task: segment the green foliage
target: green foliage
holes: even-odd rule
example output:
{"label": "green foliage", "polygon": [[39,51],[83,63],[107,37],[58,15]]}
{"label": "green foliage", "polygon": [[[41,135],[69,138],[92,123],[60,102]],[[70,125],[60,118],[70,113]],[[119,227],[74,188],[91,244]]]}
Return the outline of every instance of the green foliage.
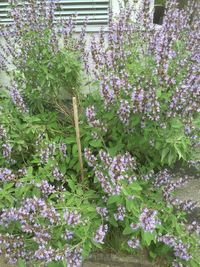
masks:
{"label": "green foliage", "polygon": [[[19,66],[15,72],[14,77],[18,82],[18,86],[23,89],[25,99],[32,112],[42,112],[45,110],[60,110],[65,109],[66,113],[70,111],[63,105],[74,95],[78,95],[81,83],[81,70],[80,55],[72,45],[74,41],[69,39],[67,45],[56,43],[55,52],[50,44],[51,38],[51,31],[46,30],[43,35],[42,34],[34,31],[26,33],[22,36],[22,47],[21,52],[22,56],[15,59],[15,64]],[[26,55],[26,62],[23,61]],[[34,43],[30,42],[34,39]],[[54,41],[58,43],[58,40]]]}

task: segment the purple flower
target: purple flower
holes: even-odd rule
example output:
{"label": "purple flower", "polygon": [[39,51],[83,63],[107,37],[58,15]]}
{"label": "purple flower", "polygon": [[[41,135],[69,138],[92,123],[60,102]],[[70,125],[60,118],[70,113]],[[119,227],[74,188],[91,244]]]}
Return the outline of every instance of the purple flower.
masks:
{"label": "purple flower", "polygon": [[80,249],[76,249],[72,251],[68,247],[65,252],[65,257],[67,262],[67,266],[70,267],[81,267],[82,263],[83,258],[82,260],[81,250]]}
{"label": "purple flower", "polygon": [[129,102],[126,100],[120,100],[120,107],[117,113],[121,122],[127,125],[129,123],[130,113],[131,113],[130,108]]}
{"label": "purple flower", "polygon": [[174,255],[179,258],[183,260],[188,261],[191,257],[191,256],[188,252],[189,246],[185,244],[180,240],[179,240],[175,237],[171,235],[168,234],[160,237],[158,237],[158,241],[161,242],[162,242],[170,247],[174,250]]}
{"label": "purple flower", "polygon": [[95,167],[96,161],[97,163],[97,158],[93,155],[91,150],[89,148],[85,148],[84,153],[85,159],[86,157],[87,162],[90,167]]}
{"label": "purple flower", "polygon": [[38,188],[39,187],[41,191],[44,195],[46,195],[51,194],[56,192],[55,188],[56,187],[50,184],[49,183],[49,182],[45,180],[40,183],[36,184]]}
{"label": "purple flower", "polygon": [[81,215],[76,211],[69,212],[69,211],[67,208],[64,213],[64,219],[68,225],[72,225],[70,226],[74,227],[78,224],[80,224],[81,220]]}
{"label": "purple flower", "polygon": [[11,145],[9,144],[3,144],[2,147],[2,151],[3,157],[9,159],[11,155],[12,149]]}
{"label": "purple flower", "polygon": [[0,139],[6,139],[7,137],[6,131],[2,125],[0,125]]}
{"label": "purple flower", "polygon": [[108,230],[108,226],[106,225],[100,225],[100,226],[97,230],[95,235],[93,239],[96,243],[104,244],[104,239],[106,234]]}
{"label": "purple flower", "polygon": [[122,205],[118,205],[117,209],[117,213],[114,213],[114,217],[116,221],[123,221],[125,217],[125,214],[126,210],[124,206]]}
{"label": "purple flower", "polygon": [[63,174],[59,171],[58,167],[54,166],[52,170],[52,174],[54,178],[58,181],[62,181],[64,178],[64,174]]}
{"label": "purple flower", "polygon": [[144,208],[141,213],[139,219],[140,225],[146,233],[147,232],[153,232],[156,228],[159,223],[160,225],[160,221],[157,218],[157,211],[146,208]]}
{"label": "purple flower", "polygon": [[104,208],[102,207],[97,207],[96,210],[98,214],[102,216],[105,220],[108,220],[108,210],[105,206]]}
{"label": "purple flower", "polygon": [[67,147],[65,143],[61,143],[59,149],[63,156],[63,157],[67,157],[66,156]]}
{"label": "purple flower", "polygon": [[129,240],[128,239],[128,243],[127,241],[129,247],[135,249],[140,247],[140,240],[137,238],[133,238]]}
{"label": "purple flower", "polygon": [[73,237],[73,232],[70,231],[66,229],[63,235],[62,236],[63,239],[67,241],[70,241]]}
{"label": "purple flower", "polygon": [[10,94],[14,103],[19,110],[24,113],[28,112],[28,109],[27,109],[22,97],[21,96],[16,86],[17,85],[13,85],[12,89],[10,90]]}

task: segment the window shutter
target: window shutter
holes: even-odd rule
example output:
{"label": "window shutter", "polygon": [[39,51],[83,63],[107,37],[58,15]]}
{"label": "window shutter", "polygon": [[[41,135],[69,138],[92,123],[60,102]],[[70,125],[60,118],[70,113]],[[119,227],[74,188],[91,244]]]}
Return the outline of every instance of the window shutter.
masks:
{"label": "window shutter", "polygon": [[[87,27],[89,31],[99,31],[100,27],[102,26],[106,26],[108,22],[108,12],[110,0],[60,0],[58,4],[57,10],[55,12],[55,20],[59,20],[61,18],[67,18],[73,14],[77,14],[76,20],[77,26],[77,30],[82,25],[86,17],[88,18],[88,27]],[[10,7],[9,6],[8,1],[4,0],[0,2],[0,24],[11,23],[12,21],[10,17],[9,16]]]}

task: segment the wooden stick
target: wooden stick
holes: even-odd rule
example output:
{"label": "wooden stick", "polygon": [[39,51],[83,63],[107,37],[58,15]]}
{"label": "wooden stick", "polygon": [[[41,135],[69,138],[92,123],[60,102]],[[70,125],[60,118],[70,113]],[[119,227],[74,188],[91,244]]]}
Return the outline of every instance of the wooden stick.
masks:
{"label": "wooden stick", "polygon": [[78,150],[79,161],[80,167],[81,176],[81,180],[85,179],[84,178],[83,164],[82,155],[81,145],[80,138],[80,131],[79,126],[78,113],[77,102],[76,97],[73,97],[72,102],[73,102],[73,106],[74,118],[76,134],[76,138]]}

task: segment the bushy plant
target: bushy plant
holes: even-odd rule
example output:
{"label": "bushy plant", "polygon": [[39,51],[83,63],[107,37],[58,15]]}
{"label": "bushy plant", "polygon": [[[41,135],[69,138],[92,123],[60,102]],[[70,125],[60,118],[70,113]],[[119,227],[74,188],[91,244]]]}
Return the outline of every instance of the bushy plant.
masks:
{"label": "bushy plant", "polygon": [[[96,80],[99,84],[99,93],[100,97],[92,98],[91,102],[96,104],[90,107],[101,121],[98,123],[88,116],[89,124],[99,130],[102,123],[108,130],[101,133],[107,146],[115,147],[118,152],[123,148],[133,153],[142,164],[148,163],[154,167],[158,167],[165,164],[171,166],[178,160],[190,161],[193,152],[199,143],[199,112],[200,102],[198,69],[199,65],[198,30],[199,20],[198,16],[191,16],[194,9],[192,1],[186,10],[179,10],[175,1],[169,1],[163,25],[160,29],[154,29],[152,22],[152,15],[149,11],[150,1],[144,1],[141,11],[136,19],[138,24],[131,23],[131,9],[125,11],[121,10],[121,15],[117,23],[111,16],[109,27],[108,42],[102,34],[99,40],[94,39],[91,45],[91,51],[95,67]],[[200,4],[196,3],[196,9]]]}
{"label": "bushy plant", "polygon": [[85,170],[85,180],[82,184],[78,183],[80,179],[76,140],[73,127],[66,127],[59,123],[55,113],[51,112],[47,114],[31,115],[27,112],[27,108],[22,111],[21,107],[27,107],[18,94],[18,103],[6,95],[1,93],[1,116],[0,137],[1,153],[0,184],[1,188],[0,221],[0,242],[1,252],[10,262],[21,267],[29,264],[37,266],[44,264],[48,266],[68,266],[79,267],[92,250],[104,248],[102,247],[111,242],[116,231],[121,241],[118,249],[132,253],[147,247],[152,258],[166,255],[170,263],[175,253],[177,264],[185,262],[190,266],[197,266],[199,260],[197,243],[199,231],[199,225],[195,221],[191,224],[185,223],[185,212],[192,211],[196,204],[189,201],[180,201],[174,197],[173,190],[185,183],[185,179],[179,179],[176,183],[170,182],[171,174],[165,170],[157,174],[146,173],[129,153],[120,154],[111,149],[109,154],[104,146],[103,141],[93,139],[87,125],[81,124],[82,142],[83,147],[91,146],[92,150],[86,148],[84,154],[89,166]]}
{"label": "bushy plant", "polygon": [[[91,251],[102,248],[113,242],[113,236],[118,236],[119,249],[133,254],[142,249],[147,249],[151,258],[161,257],[167,266],[199,266],[199,242],[200,226],[196,221],[189,223],[186,217],[197,205],[191,201],[182,201],[176,198],[174,190],[187,182],[187,177],[175,179],[167,169],[157,172],[161,165],[172,165],[178,157],[195,164],[191,154],[198,142],[199,96],[197,71],[198,61],[198,45],[194,36],[198,36],[197,28],[198,18],[188,17],[184,10],[179,11],[173,1],[169,6],[162,31],[156,31],[148,26],[152,18],[148,13],[150,2],[145,0],[140,16],[142,24],[134,26],[131,19],[132,8],[121,9],[119,18],[114,18],[110,12],[108,40],[101,30],[99,44],[94,38],[90,46],[95,67],[95,82],[100,88],[100,98],[98,91],[83,100],[86,106],[86,118],[80,114],[81,141],[87,163],[84,167],[85,180],[80,184],[80,171],[74,126],[65,123],[57,112],[48,107],[43,113],[40,108],[36,111],[28,100],[23,86],[17,90],[21,80],[20,75],[9,91],[0,91],[1,108],[0,113],[0,200],[0,252],[8,261],[21,267],[29,265],[55,267],[80,267]],[[82,57],[86,59],[90,51],[85,51]],[[85,61],[85,69],[89,71],[88,61]]]}
{"label": "bushy plant", "polygon": [[76,39],[73,35],[75,26],[73,17],[64,20],[55,17],[55,11],[59,9],[58,1],[42,1],[30,0],[19,5],[18,1],[11,1],[11,10],[10,15],[13,22],[11,25],[2,26],[1,35],[4,41],[1,47],[1,70],[5,71],[12,77],[22,92],[29,107],[34,112],[56,109],[63,112],[68,113],[69,109],[66,104],[69,99],[71,99],[72,95],[77,95],[80,90],[81,80],[81,55],[80,51],[84,48],[84,43],[85,27],[83,27],[82,32]]}

